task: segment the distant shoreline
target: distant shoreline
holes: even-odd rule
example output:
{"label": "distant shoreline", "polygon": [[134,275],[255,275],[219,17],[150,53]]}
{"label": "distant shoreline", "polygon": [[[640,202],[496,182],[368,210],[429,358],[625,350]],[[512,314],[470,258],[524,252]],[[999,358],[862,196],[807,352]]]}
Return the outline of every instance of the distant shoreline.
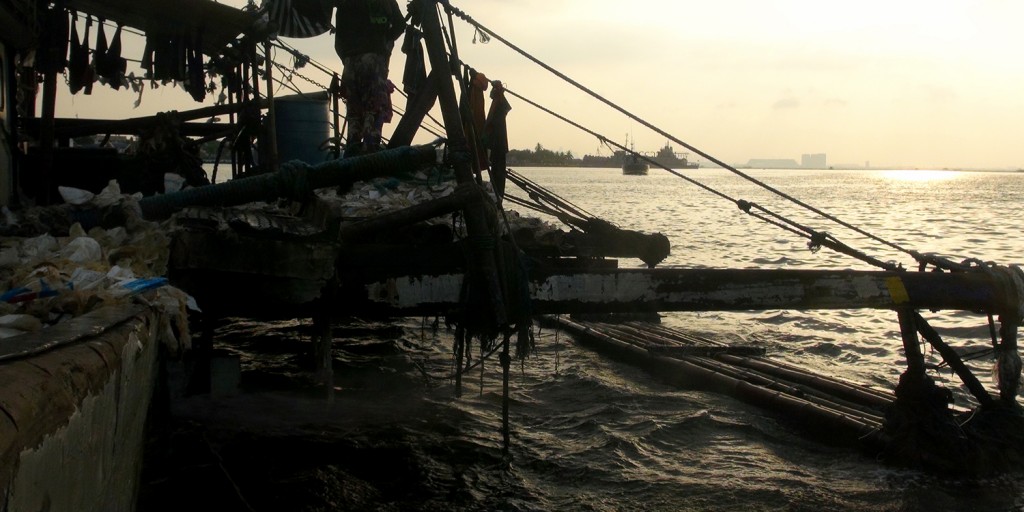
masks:
{"label": "distant shoreline", "polygon": [[[948,172],[983,172],[1024,173],[1024,169],[999,168],[943,168],[909,167],[904,168],[896,167],[869,167],[837,166],[825,168],[795,167],[788,168],[780,167],[752,167],[745,165],[735,165],[731,167],[738,170],[746,170],[817,171],[910,171],[933,172],[937,171]],[[565,168],[596,169],[616,169],[618,166],[608,165],[585,165],[581,163],[537,163],[516,161],[518,162],[508,162],[508,167]],[[684,169],[690,171],[695,171],[711,169],[725,169],[712,163],[702,162],[699,169]]]}

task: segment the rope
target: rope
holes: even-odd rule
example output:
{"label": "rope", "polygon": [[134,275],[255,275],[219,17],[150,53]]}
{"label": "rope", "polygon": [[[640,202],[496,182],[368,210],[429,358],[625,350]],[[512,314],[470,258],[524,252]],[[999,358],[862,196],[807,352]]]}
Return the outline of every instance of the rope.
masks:
{"label": "rope", "polygon": [[[506,194],[505,200],[516,205],[531,209],[537,212],[547,214],[560,219],[563,213],[555,209],[536,203],[527,201],[517,197]],[[572,225],[572,223],[564,220],[562,221]]]}
{"label": "rope", "polygon": [[[597,138],[602,142],[645,160],[648,164],[662,169],[710,193],[734,203],[740,210],[766,223],[773,225],[809,240],[808,246],[813,252],[823,246],[835,251],[855,258],[877,267],[894,271],[901,270],[899,266],[889,262],[885,262],[852,248],[825,232],[821,232],[780,215],[758,204],[741,199],[734,198],[705,184],[693,179],[607,138],[517,93],[506,88],[506,93]],[[509,179],[529,192],[522,184],[516,183],[510,170]],[[574,223],[565,221],[560,215],[554,215],[572,226]],[[535,193],[531,193],[531,199],[538,200]],[[545,190],[538,185],[532,184],[538,190]],[[515,178],[526,179],[516,174]]]}
{"label": "rope", "polygon": [[[587,94],[644,126],[740,177],[755,184],[824,218],[836,223],[861,235],[909,255],[919,262],[924,258],[932,263],[934,257],[927,257],[916,251],[907,249],[897,244],[881,238],[810,205],[771,186],[764,182],[744,173],[701,150],[673,136],[605,98],[524,51],[501,36],[478,22],[460,10],[445,2],[444,8],[450,15],[454,15],[472,25],[484,33],[500,41],[514,51]],[[687,179],[687,181],[721,197],[728,197],[723,194],[693,180]],[[881,261],[868,257],[867,262],[874,264]],[[882,268],[891,268],[894,266],[883,262]],[[683,176],[673,172],[678,178]],[[645,156],[637,155],[649,161]],[[940,264],[948,263],[940,260]]]}
{"label": "rope", "polygon": [[510,169],[509,168],[508,173],[510,180],[514,182],[525,190],[527,186],[539,192],[543,192],[565,208],[571,211],[572,214],[584,219],[594,218],[595,216],[573,204],[568,200],[558,195],[554,192],[546,189],[540,185]]}
{"label": "rope", "polygon": [[301,53],[295,48],[288,45],[283,41],[279,39],[274,41],[274,45],[293,55],[294,57],[312,65],[322,72],[328,75],[333,75],[334,71],[305,54]]}
{"label": "rope", "polygon": [[684,180],[720,197],[731,201],[738,204],[736,200],[700,182],[686,176],[674,170],[662,165],[647,157],[630,149],[625,146],[612,141],[606,137],[583,126],[537,103],[505,87],[505,92],[516,98],[521,100],[530,105],[597,138],[603,144],[610,145],[625,152],[643,159],[650,164],[659,167]]}
{"label": "rope", "polygon": [[[510,181],[528,194],[533,203],[528,204],[520,198],[515,198],[509,201],[555,217],[566,224],[583,230],[587,223],[595,217],[549,190],[516,173],[511,169],[507,169],[507,176]],[[536,205],[535,209],[532,205]]]}

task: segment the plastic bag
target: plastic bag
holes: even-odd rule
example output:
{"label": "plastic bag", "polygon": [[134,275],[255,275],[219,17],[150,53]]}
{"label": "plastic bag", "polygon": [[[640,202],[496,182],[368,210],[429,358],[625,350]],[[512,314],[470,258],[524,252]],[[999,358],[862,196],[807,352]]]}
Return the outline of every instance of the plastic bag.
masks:
{"label": "plastic bag", "polygon": [[95,240],[87,236],[83,236],[70,241],[61,251],[61,255],[70,261],[81,264],[100,261],[102,258],[102,249],[99,243]]}
{"label": "plastic bag", "polygon": [[66,203],[78,206],[89,203],[96,196],[92,192],[85,190],[71,187],[59,186],[58,191],[61,196]]}

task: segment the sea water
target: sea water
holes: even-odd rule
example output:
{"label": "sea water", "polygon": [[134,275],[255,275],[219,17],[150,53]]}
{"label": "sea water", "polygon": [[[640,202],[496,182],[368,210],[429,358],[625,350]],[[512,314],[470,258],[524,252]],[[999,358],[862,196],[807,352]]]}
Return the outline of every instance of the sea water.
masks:
{"label": "sea water", "polygon": [[[335,326],[336,390],[330,402],[307,380],[312,331],[309,320],[273,322],[230,321],[217,329],[218,347],[242,359],[242,393],[231,399],[197,398],[178,413],[192,422],[179,427],[170,454],[200,446],[202,455],[167,463],[146,481],[140,510],[168,510],[194,501],[184,489],[214,489],[218,510],[545,510],[560,511],[681,510],[854,510],[859,511],[1018,510],[1024,507],[1024,490],[1019,473],[983,480],[942,477],[886,465],[857,450],[828,442],[828,435],[812,438],[774,412],[718,394],[670,387],[637,368],[588,351],[557,330],[536,328],[536,352],[512,370],[510,459],[503,458],[501,442],[501,382],[498,364],[491,360],[465,377],[462,397],[452,396],[452,333],[441,319],[407,319],[387,323],[354,321]],[[673,252],[659,267],[701,268],[874,269],[865,263],[824,249],[811,252],[805,240],[743,213],[731,199],[743,199],[831,235],[874,257],[915,269],[914,261],[896,248],[830,222],[742,178],[720,169],[686,170],[685,175],[723,193],[725,199],[656,169],[646,176],[623,176],[618,169],[522,168],[517,171],[593,215],[628,229],[667,234]],[[879,170],[744,170],[753,177],[898,247],[941,255],[958,262],[970,258],[1010,265],[1024,262],[1024,246],[1019,229],[1024,173]],[[773,358],[882,389],[892,389],[904,367],[895,312],[849,310],[800,312],[779,310],[744,313],[663,313],[662,323],[724,342],[762,344]],[[948,343],[964,351],[990,344],[986,317],[962,312],[922,312]],[[957,378],[947,370],[930,374],[954,390],[959,405],[971,405]],[[992,361],[984,358],[969,362],[987,387],[994,389],[987,373]],[[622,259],[621,268],[643,267],[639,260]],[[926,353],[930,363],[941,362],[937,354]]]}

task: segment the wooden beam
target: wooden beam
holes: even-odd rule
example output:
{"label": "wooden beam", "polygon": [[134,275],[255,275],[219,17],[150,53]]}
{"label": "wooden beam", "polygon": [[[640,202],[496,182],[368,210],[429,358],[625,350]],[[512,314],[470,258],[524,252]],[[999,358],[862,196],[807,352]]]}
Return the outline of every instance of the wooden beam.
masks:
{"label": "wooden beam", "polygon": [[[239,112],[250,106],[261,109],[265,108],[270,104],[265,100],[261,100],[254,104],[239,103],[209,106],[187,111],[171,111],[151,116],[123,119],[81,119],[59,118],[54,120],[54,138],[72,138],[82,136],[101,134],[136,134],[142,129],[153,126],[161,116],[169,116],[187,126],[183,131],[189,130],[204,135],[210,133],[186,121],[224,115]],[[23,120],[27,133],[38,133],[45,128],[45,119],[28,118]],[[212,130],[223,130],[225,126],[223,123],[208,123]]]}
{"label": "wooden beam", "polygon": [[[995,311],[1005,304],[1002,290],[992,277],[982,273],[962,274],[860,271],[730,269],[625,269],[539,275],[530,275],[530,309],[537,314],[548,314],[656,311],[729,311],[851,309],[895,309],[900,306],[936,310]],[[393,315],[442,314],[458,304],[462,289],[463,273],[425,275],[402,275],[364,283],[343,284],[348,310]]]}
{"label": "wooden beam", "polygon": [[202,52],[207,55],[216,55],[243,34],[252,32],[258,18],[250,12],[245,12],[238,8],[209,0],[67,0],[67,8],[90,14],[146,32],[163,33],[191,34],[201,31],[203,35]]}
{"label": "wooden beam", "polygon": [[408,98],[405,112],[392,134],[388,144],[389,148],[397,147],[411,144],[424,119],[435,104],[438,97],[436,81],[440,79],[449,79],[447,75],[443,75],[436,70],[432,70],[421,88]]}
{"label": "wooden beam", "polygon": [[[442,36],[442,30],[437,14],[437,0],[420,0],[423,17],[423,33],[431,69],[439,71],[439,77],[435,82],[448,140],[448,146],[458,184],[475,183],[474,176],[470,161],[473,157],[469,150],[468,140],[463,125],[453,83],[447,74],[452,68]],[[479,242],[473,253],[472,267],[475,277],[474,282],[480,284],[487,306],[486,319],[476,315],[475,322],[482,324],[490,324],[490,328],[501,328],[508,320],[499,273],[499,267],[493,250],[487,249],[484,241],[496,236],[489,228],[483,205],[467,204],[464,214],[469,238]],[[441,79],[441,73],[447,78]],[[452,60],[458,63],[457,57]]]}
{"label": "wooden beam", "polygon": [[339,229],[338,239],[342,241],[355,241],[367,235],[384,232],[430,219],[449,213],[463,209],[469,203],[482,201],[482,192],[477,186],[463,184],[457,186],[455,190],[450,194],[437,199],[429,200],[401,210],[381,215],[355,223],[344,225]]}

